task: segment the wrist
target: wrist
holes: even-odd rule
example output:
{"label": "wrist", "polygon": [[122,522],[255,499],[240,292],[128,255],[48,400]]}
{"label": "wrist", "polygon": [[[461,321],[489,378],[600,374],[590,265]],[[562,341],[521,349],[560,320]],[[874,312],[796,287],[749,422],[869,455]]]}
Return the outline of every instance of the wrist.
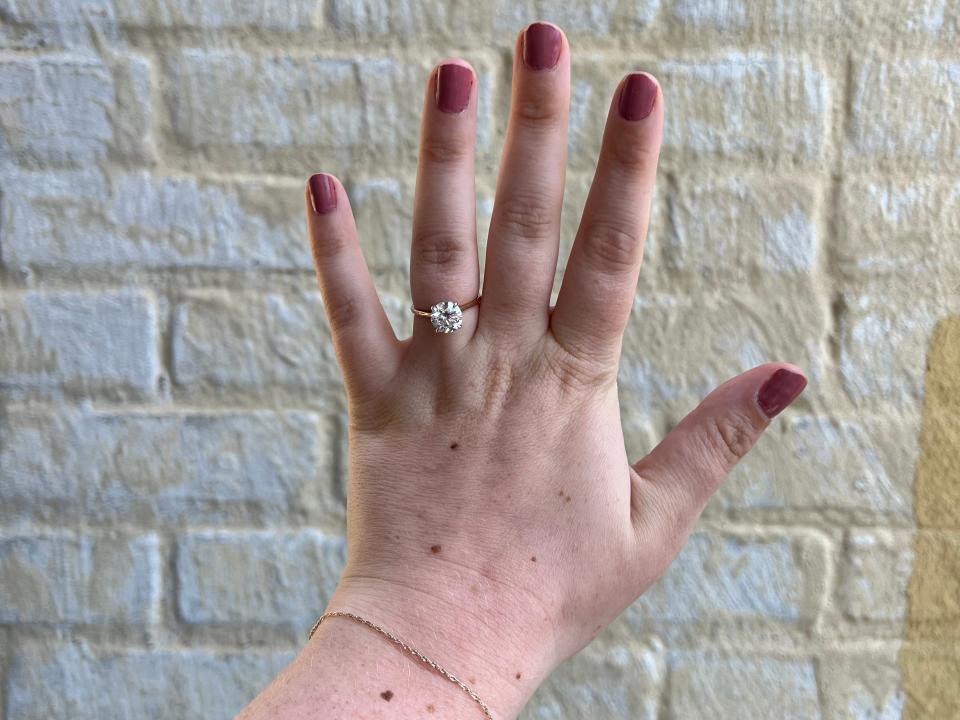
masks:
{"label": "wrist", "polygon": [[[548,613],[531,598],[494,584],[474,571],[457,566],[453,583],[443,571],[411,580],[384,577],[354,570],[348,566],[326,610],[350,612],[378,625],[429,658],[468,686],[488,707],[497,720],[517,717],[529,698],[558,662],[553,624]],[[425,673],[441,677],[438,672],[381,636],[378,652],[392,654],[398,662],[408,663],[408,674]],[[443,680],[445,697],[457,694],[474,706],[477,717],[483,717],[480,707],[452,682]],[[353,632],[380,634],[345,617],[325,620],[354,624]]]}

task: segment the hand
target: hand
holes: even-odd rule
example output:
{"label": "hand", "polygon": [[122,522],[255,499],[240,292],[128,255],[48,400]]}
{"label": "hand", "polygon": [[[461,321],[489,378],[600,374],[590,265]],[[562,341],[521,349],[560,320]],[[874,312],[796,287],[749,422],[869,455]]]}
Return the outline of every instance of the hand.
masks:
{"label": "hand", "polygon": [[[656,79],[646,74],[628,74],[614,92],[595,176],[555,306],[549,305],[558,252],[570,89],[570,50],[564,35],[550,24],[534,24],[517,38],[511,112],[490,228],[481,303],[464,311],[462,328],[450,334],[435,333],[428,319],[415,318],[412,338],[396,340],[366,268],[345,189],[330,175],[313,176],[306,191],[309,228],[324,301],[349,399],[348,563],[328,610],[348,610],[374,620],[431,656],[470,684],[498,718],[515,716],[547,673],[586,644],[653,583],[679,551],[708,498],[776,415],[799,394],[807,381],[796,367],[780,363],[757,367],[719,387],[647,456],[631,464],[625,452],[616,385],[621,339],[633,304],[662,135],[664,99]],[[462,60],[447,60],[429,77],[423,114],[410,269],[413,304],[424,309],[443,299],[471,301],[480,289],[475,223],[474,156],[477,85],[473,70]],[[338,618],[340,637],[372,632]],[[423,697],[409,702],[410,718],[423,709]],[[431,673],[408,657],[409,673]],[[459,691],[452,687],[441,697],[450,704]],[[450,716],[470,717],[469,703]],[[398,695],[390,713],[407,707]]]}

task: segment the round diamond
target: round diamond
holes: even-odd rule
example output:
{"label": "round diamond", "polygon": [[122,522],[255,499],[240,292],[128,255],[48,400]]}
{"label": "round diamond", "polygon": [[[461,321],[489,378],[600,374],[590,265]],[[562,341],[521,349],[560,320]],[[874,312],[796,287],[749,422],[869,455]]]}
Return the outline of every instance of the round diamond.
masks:
{"label": "round diamond", "polygon": [[460,328],[463,320],[463,314],[461,309],[457,303],[449,300],[435,304],[431,308],[431,322],[436,332],[441,333],[450,333]]}

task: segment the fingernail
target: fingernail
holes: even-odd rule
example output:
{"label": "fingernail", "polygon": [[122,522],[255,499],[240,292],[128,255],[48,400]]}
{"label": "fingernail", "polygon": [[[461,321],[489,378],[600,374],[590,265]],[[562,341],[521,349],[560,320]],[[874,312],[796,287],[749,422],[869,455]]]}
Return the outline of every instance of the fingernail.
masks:
{"label": "fingernail", "polygon": [[807,384],[807,379],[802,375],[786,369],[778,369],[761,387],[757,396],[757,403],[765,415],[771,419],[780,413],[798,397]]}
{"label": "fingernail", "polygon": [[436,93],[436,100],[438,108],[442,111],[449,113],[458,113],[464,110],[469,103],[473,82],[473,72],[467,67],[452,63],[441,65],[438,70]]}
{"label": "fingernail", "polygon": [[543,70],[552,68],[558,63],[562,44],[562,36],[558,29],[548,23],[533,23],[525,29],[523,45],[523,59],[526,66],[534,70]]}
{"label": "fingernail", "polygon": [[336,189],[332,176],[322,173],[313,175],[309,178],[309,184],[311,203],[314,211],[319,214],[325,214],[334,210],[337,206],[337,200]]}
{"label": "fingernail", "polygon": [[657,85],[652,78],[643,73],[634,73],[628,76],[622,88],[619,103],[619,112],[624,119],[634,121],[645,119],[652,111],[657,97]]}

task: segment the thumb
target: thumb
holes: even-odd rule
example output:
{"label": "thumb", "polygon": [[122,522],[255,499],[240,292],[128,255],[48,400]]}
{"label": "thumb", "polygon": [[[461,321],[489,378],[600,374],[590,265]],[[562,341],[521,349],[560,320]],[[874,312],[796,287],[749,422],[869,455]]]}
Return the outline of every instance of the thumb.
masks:
{"label": "thumb", "polygon": [[644,514],[655,513],[659,525],[666,519],[673,528],[658,528],[670,535],[677,533],[681,542],[713,493],[737,463],[753,446],[773,418],[795,400],[806,386],[807,379],[798,367],[785,363],[770,363],[755,368],[727,381],[716,389],[691,412],[646,456],[632,466],[635,471],[632,502],[635,524],[651,522]]}

